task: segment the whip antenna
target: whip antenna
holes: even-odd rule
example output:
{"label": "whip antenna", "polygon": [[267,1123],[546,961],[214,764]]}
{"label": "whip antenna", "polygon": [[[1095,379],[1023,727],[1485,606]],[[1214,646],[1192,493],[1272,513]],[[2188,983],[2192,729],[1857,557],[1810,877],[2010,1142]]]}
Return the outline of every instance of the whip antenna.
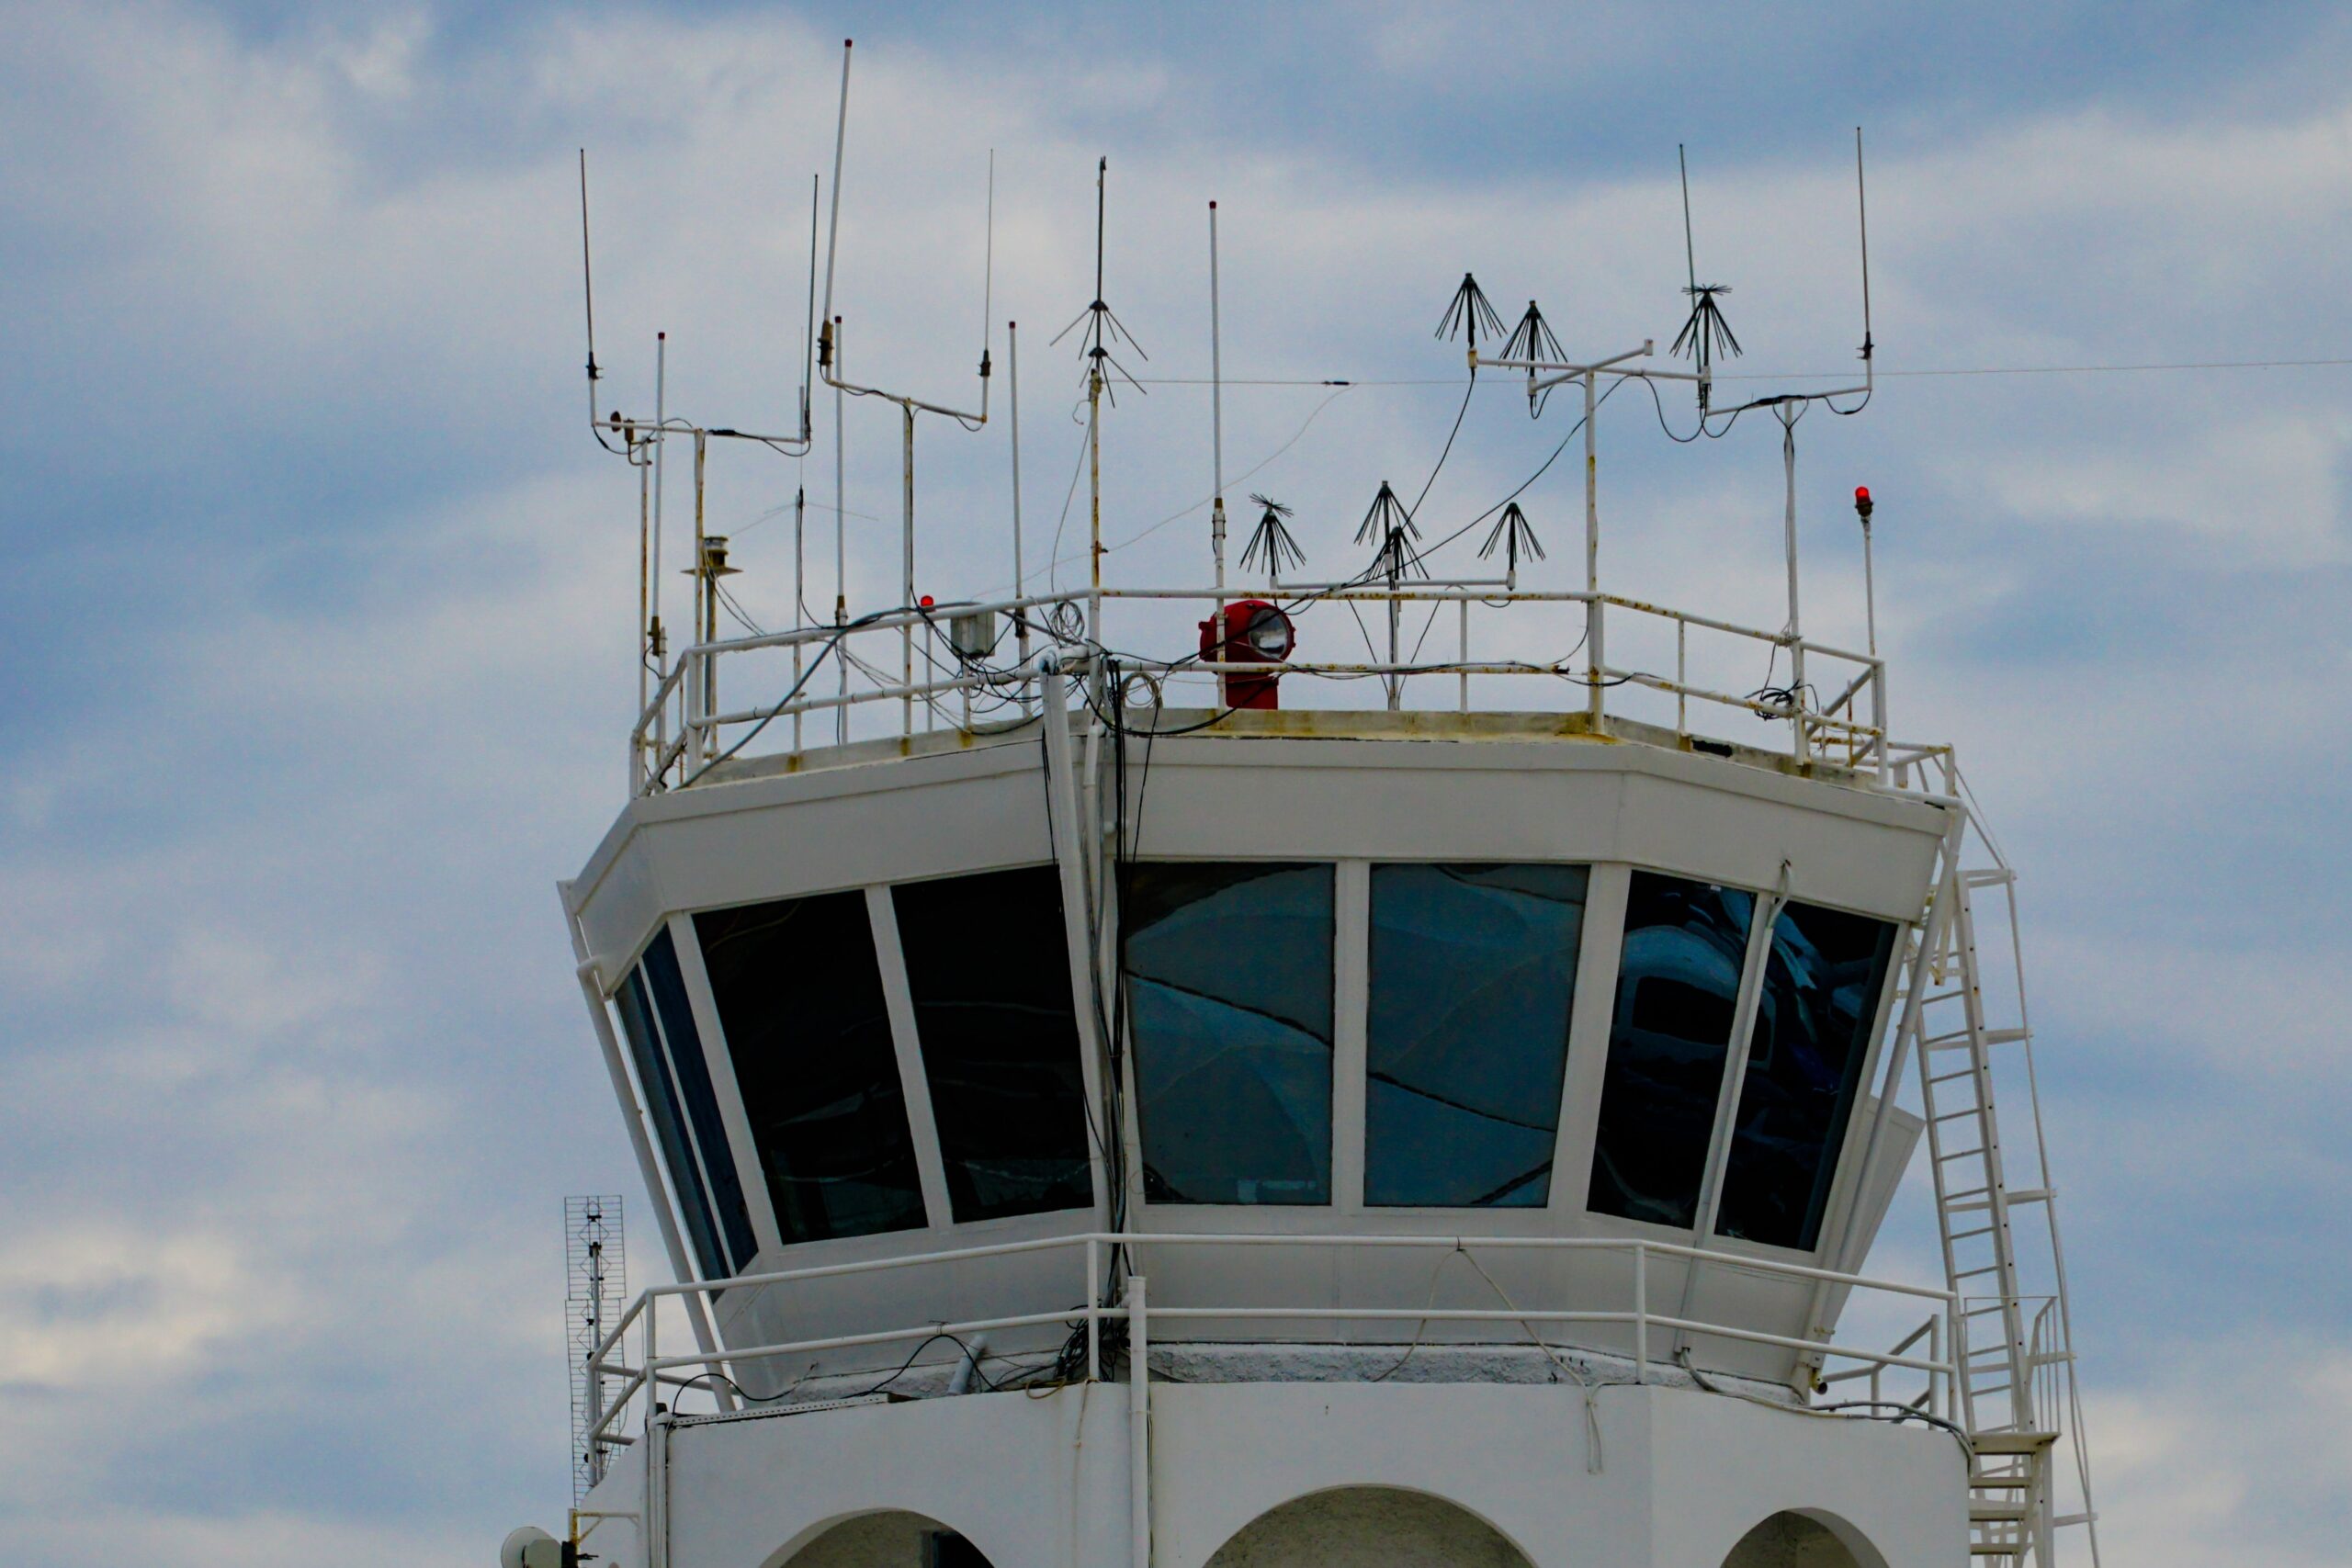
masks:
{"label": "whip antenna", "polygon": [[585,371],[591,431],[600,446],[609,452],[625,455],[610,446],[598,427],[595,390],[602,374],[594,353],[593,292],[593,273],[591,260],[588,191],[585,165],[585,154],[583,147],[579,150],[579,169],[582,240],[583,292],[587,350]]}

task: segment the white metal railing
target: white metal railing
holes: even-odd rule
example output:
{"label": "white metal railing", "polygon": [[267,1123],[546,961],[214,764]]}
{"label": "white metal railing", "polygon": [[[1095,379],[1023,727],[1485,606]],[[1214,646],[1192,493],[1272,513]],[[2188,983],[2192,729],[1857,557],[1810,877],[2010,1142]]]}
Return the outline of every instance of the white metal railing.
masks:
{"label": "white metal railing", "polygon": [[[1578,694],[1565,711],[1582,711],[1594,728],[1626,713],[1628,689],[1671,700],[1673,733],[1691,738],[1691,707],[1786,723],[1789,752],[1799,763],[1827,762],[1888,776],[1885,660],[1871,654],[1621,596],[1591,592],[1524,590],[1498,583],[1429,581],[1396,585],[1352,583],[1267,590],[1296,619],[1319,607],[1387,611],[1389,655],[1382,658],[1369,628],[1362,628],[1366,659],[1295,659],[1269,665],[1209,662],[1194,652],[1162,658],[1120,651],[1104,620],[1111,603],[1220,605],[1250,596],[1240,590],[1107,588],[886,611],[845,623],[707,641],[683,649],[661,674],[631,730],[631,787],[639,795],[688,784],[756,739],[787,757],[854,739],[852,715],[895,704],[896,725],[861,721],[862,734],[906,737],[929,729],[969,729],[994,706],[1027,716],[1037,710],[1032,649],[1061,647],[1065,668],[1095,654],[1116,659],[1122,674],[1148,676],[1152,700],[1197,684],[1205,707],[1221,706],[1218,682],[1227,677],[1281,676],[1289,701],[1299,702],[1302,679],[1378,682],[1390,709],[1471,708],[1473,680],[1553,678]],[[1565,655],[1553,660],[1473,654],[1472,609],[1521,612],[1515,631],[1557,619]],[[1671,671],[1601,658],[1605,628],[1614,616],[1623,634],[1645,626],[1672,631]],[[1744,693],[1693,673],[1692,633],[1720,641],[1715,653],[1764,660],[1765,682]],[[966,658],[949,645],[949,622],[977,617],[1001,636],[992,654]],[[761,694],[729,706],[719,698],[762,654],[788,667],[752,673],[745,689]],[[1455,607],[1450,649],[1421,654],[1446,606]],[[1452,703],[1407,702],[1431,688],[1429,677],[1453,677]],[[1409,651],[1397,632],[1407,609],[1428,615]],[[1135,626],[1128,635],[1166,637],[1170,627]],[[886,638],[897,658],[878,656]]]}
{"label": "white metal railing", "polygon": [[[649,1417],[664,1391],[718,1393],[711,1377],[730,1367],[822,1352],[1056,1325],[1085,1329],[1084,1380],[1102,1381],[1104,1322],[1124,1324],[1130,1347],[1151,1341],[1150,1324],[1219,1321],[1450,1324],[1510,1330],[1484,1342],[1556,1344],[1539,1334],[1538,1325],[1610,1325],[1631,1328],[1635,1382],[1652,1379],[1654,1336],[1703,1336],[1853,1361],[1856,1368],[1826,1375],[1824,1385],[1866,1375],[1877,1401],[1883,1375],[1901,1371],[1925,1378],[1927,1392],[1908,1406],[1928,1416],[1947,1416],[1955,1365],[1944,1349],[1958,1343],[1950,1327],[1958,1299],[1946,1290],[1660,1242],[1617,1238],[1423,1235],[1093,1233],[654,1287],[640,1293],[588,1357],[586,1371],[593,1399],[588,1440],[601,1449],[634,1442],[619,1429],[631,1408]],[[1629,1285],[1623,1306],[1571,1309],[1521,1306],[1495,1289],[1503,1304],[1494,1308],[1199,1305],[1148,1306],[1139,1287],[1109,1301],[1104,1294],[1106,1248],[1121,1248],[1133,1262],[1155,1249],[1204,1247],[1353,1247],[1606,1254],[1629,1260]],[[922,1323],[788,1341],[664,1355],[659,1342],[662,1301],[744,1287],[768,1287],[1065,1249],[1085,1270],[1074,1305],[1046,1311]],[[1867,1349],[1655,1311],[1647,1290],[1653,1258],[1733,1273],[1763,1274],[1933,1303],[1937,1314],[1889,1350]],[[632,1331],[639,1338],[634,1358],[623,1353]],[[1148,1377],[1132,1355],[1130,1377]]]}

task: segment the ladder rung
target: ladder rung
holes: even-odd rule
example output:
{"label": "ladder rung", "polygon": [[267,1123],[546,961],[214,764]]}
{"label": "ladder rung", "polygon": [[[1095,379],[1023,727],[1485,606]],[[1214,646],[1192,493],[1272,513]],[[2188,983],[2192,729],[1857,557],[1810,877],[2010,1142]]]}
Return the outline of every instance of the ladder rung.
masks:
{"label": "ladder rung", "polygon": [[1943,1084],[1973,1078],[1974,1075],[1973,1068],[1964,1068],[1959,1071],[1947,1074],[1930,1076],[1928,1081],[1931,1086]]}
{"label": "ladder rung", "polygon": [[1972,1476],[1971,1486],[1976,1490],[2015,1490],[2030,1488],[2034,1483],[2034,1477],[2029,1473],[1979,1473]]}
{"label": "ladder rung", "polygon": [[1992,1206],[1990,1197],[1975,1198],[1948,1201],[1945,1206],[1947,1213],[1955,1213],[1988,1211]]}
{"label": "ladder rung", "polygon": [[1982,1156],[1987,1152],[1984,1145],[1947,1153],[1936,1156],[1938,1164],[1949,1163],[1959,1159]]}
{"label": "ladder rung", "polygon": [[1939,1123],[1946,1122],[1967,1117],[1977,1117],[1982,1115],[1982,1106],[1973,1104],[1958,1111],[1943,1113],[1929,1117],[1930,1121]]}
{"label": "ladder rung", "polygon": [[1948,1238],[1951,1242],[1958,1242],[1993,1234],[1998,1227],[1995,1225],[1987,1225],[1983,1227],[1953,1233]]}
{"label": "ladder rung", "polygon": [[1969,1510],[1971,1524],[2010,1523],[2022,1523],[2030,1512],[2030,1505],[2024,1502],[1984,1502],[1972,1504]]}
{"label": "ladder rung", "polygon": [[2038,1454],[2051,1447],[2059,1434],[2052,1431],[2006,1428],[1981,1431],[1971,1434],[1971,1444],[1976,1454],[2026,1455]]}

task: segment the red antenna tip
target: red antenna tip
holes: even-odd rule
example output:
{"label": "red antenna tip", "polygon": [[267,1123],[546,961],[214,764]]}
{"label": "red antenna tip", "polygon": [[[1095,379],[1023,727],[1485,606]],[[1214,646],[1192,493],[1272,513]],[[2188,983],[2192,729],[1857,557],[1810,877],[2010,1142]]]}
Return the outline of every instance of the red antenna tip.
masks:
{"label": "red antenna tip", "polygon": [[1217,205],[1216,201],[1212,200],[1207,204],[1211,209],[1215,209]]}
{"label": "red antenna tip", "polygon": [[933,596],[926,594],[920,597],[919,604],[920,608],[928,609],[933,607],[934,601]]}
{"label": "red antenna tip", "polygon": [[1854,494],[1857,503],[1865,503],[1870,502],[1871,498],[1870,491],[1867,486],[1857,486]]}

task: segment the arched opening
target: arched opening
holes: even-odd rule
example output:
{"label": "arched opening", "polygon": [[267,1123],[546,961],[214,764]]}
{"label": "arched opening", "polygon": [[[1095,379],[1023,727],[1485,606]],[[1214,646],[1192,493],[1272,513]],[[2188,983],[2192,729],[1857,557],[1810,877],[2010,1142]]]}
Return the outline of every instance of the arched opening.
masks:
{"label": "arched opening", "polygon": [[1401,1489],[1367,1486],[1324,1491],[1281,1505],[1256,1518],[1227,1540],[1209,1561],[1208,1568],[1532,1568],[1526,1557],[1505,1537],[1476,1515],[1439,1497]]}
{"label": "arched opening", "polygon": [[834,1524],[772,1564],[770,1568],[992,1568],[989,1559],[956,1532],[936,1520],[914,1512],[893,1510],[860,1515]]}
{"label": "arched opening", "polygon": [[1804,1511],[1786,1510],[1770,1516],[1743,1536],[1724,1561],[1723,1568],[1884,1568],[1884,1560],[1856,1529],[1831,1516]]}

